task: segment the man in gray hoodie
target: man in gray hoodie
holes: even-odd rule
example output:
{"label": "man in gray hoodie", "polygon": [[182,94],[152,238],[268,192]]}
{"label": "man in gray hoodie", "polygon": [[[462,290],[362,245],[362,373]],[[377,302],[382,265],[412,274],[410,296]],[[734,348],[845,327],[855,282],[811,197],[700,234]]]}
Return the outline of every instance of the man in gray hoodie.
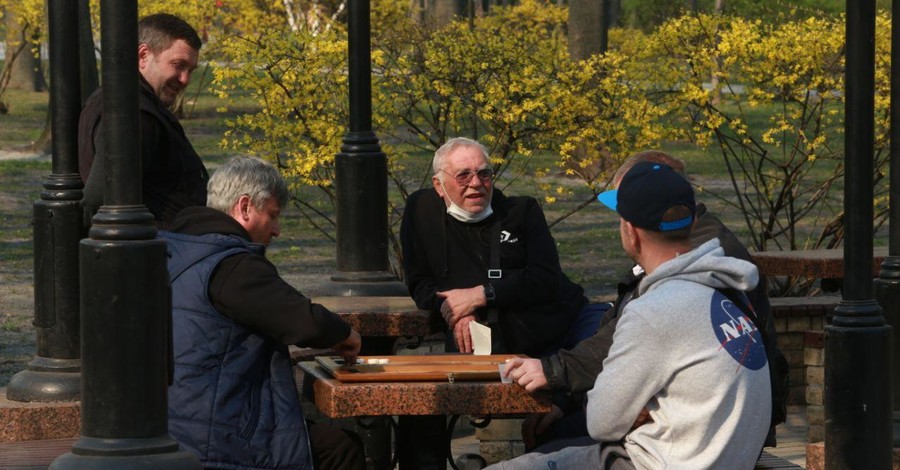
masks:
{"label": "man in gray hoodie", "polygon": [[753,469],[768,430],[772,403],[754,398],[770,393],[768,365],[761,334],[741,308],[733,304],[728,297],[755,287],[759,275],[752,263],[725,256],[716,238],[692,250],[690,236],[697,212],[691,185],[668,166],[649,162],[635,165],[623,178],[618,190],[601,194],[599,200],[619,213],[622,248],[648,274],[638,285],[638,298],[626,304],[615,332],[611,349],[588,397],[587,412],[588,432],[600,445],[572,447],[548,454],[529,454],[500,464],[498,468],[607,468],[611,469],[698,468]]}

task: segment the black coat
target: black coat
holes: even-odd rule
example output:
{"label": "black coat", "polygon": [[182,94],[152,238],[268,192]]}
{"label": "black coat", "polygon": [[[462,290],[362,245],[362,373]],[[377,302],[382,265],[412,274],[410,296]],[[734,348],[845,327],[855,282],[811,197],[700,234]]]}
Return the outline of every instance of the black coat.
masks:
{"label": "black coat", "polygon": [[[475,223],[461,223],[447,214],[445,204],[434,189],[428,188],[413,193],[408,197],[401,227],[404,272],[410,293],[418,307],[433,312],[435,321],[443,322],[439,314],[443,300],[435,294],[439,291],[492,284],[497,298],[475,313],[481,323],[487,322],[490,309],[497,309],[497,323],[492,326],[493,352],[537,355],[558,347],[579,312],[587,302],[582,288],[568,279],[561,269],[555,243],[540,207],[535,199],[528,197],[507,197],[498,190],[494,189],[491,204],[494,213],[485,220]],[[491,238],[493,233],[499,233],[500,267],[503,277],[489,280],[487,271],[491,266]]]}
{"label": "black coat", "polygon": [[[140,141],[140,154],[133,157],[142,159],[142,202],[154,216],[158,228],[166,229],[180,210],[192,206],[204,206],[206,202],[208,175],[207,170],[186,136],[183,128],[176,118],[159,99],[147,82],[141,77],[139,90],[140,136],[126,136]],[[85,184],[83,202],[85,226],[89,227],[93,216],[104,202],[103,197],[104,188],[108,185],[106,159],[103,155],[104,148],[102,126],[102,88],[89,98],[80,116],[78,134],[79,171]]]}

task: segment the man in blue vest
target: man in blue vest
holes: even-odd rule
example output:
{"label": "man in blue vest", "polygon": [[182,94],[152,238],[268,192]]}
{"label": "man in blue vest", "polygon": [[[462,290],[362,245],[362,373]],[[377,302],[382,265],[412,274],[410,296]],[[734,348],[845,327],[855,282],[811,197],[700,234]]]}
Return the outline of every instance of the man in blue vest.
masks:
{"label": "man in blue vest", "polygon": [[361,347],[360,335],[335,314],[314,303],[282,279],[265,256],[265,246],[280,233],[279,215],[288,198],[286,183],[273,166],[255,157],[236,157],[217,170],[209,182],[207,207],[188,207],[176,216],[169,231],[159,235],[168,242],[168,267],[172,288],[172,315],[175,371],[174,382],[169,391],[169,432],[186,449],[196,454],[206,468],[290,469],[362,469],[365,464],[361,446],[353,436],[338,429],[306,422],[302,414],[287,346],[292,345],[332,349],[354,363]]}

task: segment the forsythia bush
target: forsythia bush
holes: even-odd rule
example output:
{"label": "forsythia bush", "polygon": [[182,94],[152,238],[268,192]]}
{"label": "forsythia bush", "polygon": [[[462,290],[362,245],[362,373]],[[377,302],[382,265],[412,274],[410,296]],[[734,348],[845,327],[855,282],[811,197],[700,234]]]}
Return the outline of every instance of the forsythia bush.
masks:
{"label": "forsythia bush", "polygon": [[[407,193],[430,183],[430,155],[447,138],[460,135],[476,138],[488,146],[495,169],[507,180],[533,178],[548,203],[571,190],[572,179],[596,193],[604,188],[611,173],[628,154],[669,141],[689,141],[718,151],[729,171],[732,195],[699,189],[736,207],[743,215],[754,249],[830,247],[841,241],[842,208],[840,195],[835,190],[843,178],[843,68],[844,18],[819,18],[766,23],[724,15],[687,15],[666,22],[648,35],[634,30],[613,30],[609,53],[576,62],[566,56],[566,8],[534,0],[494,9],[485,17],[458,21],[436,31],[410,20],[407,1],[373,0],[373,122],[388,158],[393,203],[400,204]],[[328,232],[333,212],[333,160],[347,126],[346,29],[336,21],[323,29],[262,26],[221,40],[223,59],[216,65],[215,86],[222,98],[248,92],[260,107],[233,120],[222,144],[278,162],[299,193],[315,188],[327,197],[296,198],[306,217]],[[876,30],[876,223],[884,223],[887,204],[884,176],[887,158],[890,17],[882,12]],[[545,175],[568,174],[567,186]],[[394,221],[400,211],[389,209]]]}
{"label": "forsythia bush", "polygon": [[[430,183],[430,158],[434,150],[449,137],[461,135],[477,138],[489,148],[496,171],[511,178],[546,174],[555,170],[574,176],[596,192],[602,189],[610,170],[626,155],[655,143],[663,133],[657,118],[664,112],[624,78],[619,56],[599,57],[573,63],[566,54],[565,28],[566,9],[529,0],[515,6],[495,9],[492,14],[472,21],[457,21],[436,32],[414,22],[398,0],[373,1],[372,12],[382,12],[380,27],[373,31],[373,120],[389,159],[390,179],[401,196]],[[224,39],[222,49],[226,59],[215,68],[215,88],[224,99],[243,89],[249,91],[261,109],[233,120],[223,145],[277,161],[299,188],[318,187],[329,201],[333,196],[333,162],[348,122],[346,67],[346,31],[338,24],[326,31],[263,29],[252,35]],[[308,197],[298,201],[307,217],[330,219],[328,207],[312,207]],[[537,152],[559,154],[557,170],[534,159]],[[567,189],[548,184],[543,186],[549,202]]]}
{"label": "forsythia bush", "polygon": [[[844,19],[815,18],[772,25],[729,16],[691,15],[668,21],[651,34],[622,46],[629,51],[629,79],[640,77],[641,86],[668,109],[670,139],[686,139],[719,149],[730,175],[735,198],[728,198],[744,215],[754,248],[759,250],[809,248],[833,245],[841,240],[842,201],[839,193],[831,190],[843,178]],[[882,13],[877,17],[876,138],[876,182],[882,179],[887,158],[890,18]],[[877,186],[879,213],[886,207],[884,184]]]}

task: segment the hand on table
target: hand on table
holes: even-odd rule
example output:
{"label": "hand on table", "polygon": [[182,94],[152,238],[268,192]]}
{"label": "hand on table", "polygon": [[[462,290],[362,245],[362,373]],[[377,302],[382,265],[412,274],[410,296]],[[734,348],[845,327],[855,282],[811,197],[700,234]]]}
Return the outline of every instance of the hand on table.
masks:
{"label": "hand on table", "polygon": [[361,347],[361,336],[356,330],[352,329],[347,338],[341,342],[334,345],[332,349],[342,356],[346,364],[355,364]]}
{"label": "hand on table", "polygon": [[522,424],[522,434],[523,440],[526,450],[533,450],[537,445],[537,436],[543,434],[552,424],[560,419],[565,415],[562,409],[553,404],[551,411],[547,413],[537,413],[528,415]]}
{"label": "hand on table", "polygon": [[505,369],[506,376],[523,387],[529,392],[533,392],[548,385],[542,366],[540,359],[515,357],[507,361]]}

